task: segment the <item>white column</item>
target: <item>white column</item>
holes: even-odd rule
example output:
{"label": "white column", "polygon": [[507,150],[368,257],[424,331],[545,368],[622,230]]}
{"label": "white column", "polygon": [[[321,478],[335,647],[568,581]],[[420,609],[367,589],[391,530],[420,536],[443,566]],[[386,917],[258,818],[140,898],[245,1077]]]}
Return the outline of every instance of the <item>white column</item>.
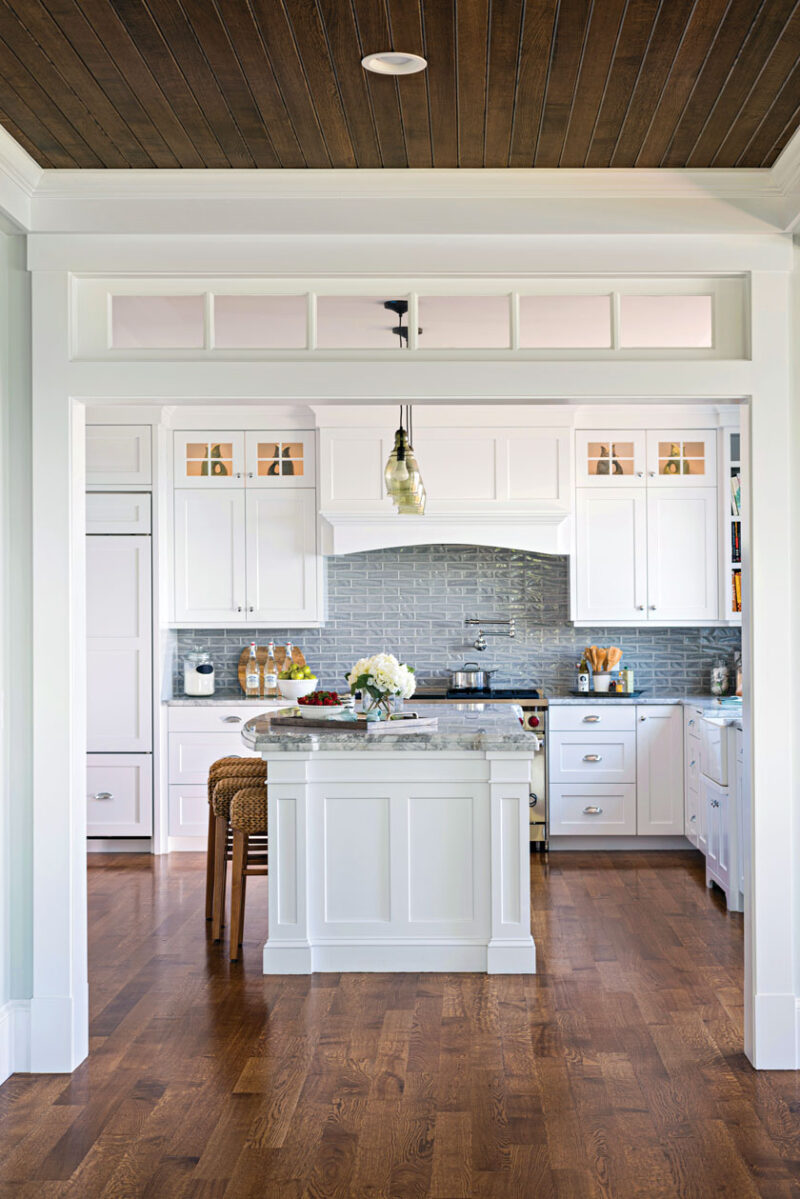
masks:
{"label": "white column", "polygon": [[792,686],[775,688],[786,664],[793,669],[798,600],[791,593],[791,577],[798,555],[797,528],[792,524],[793,490],[797,488],[797,463],[792,452],[792,400],[790,384],[790,279],[785,273],[752,275],[752,350],[757,386],[752,397],[749,439],[744,438],[744,458],[750,469],[751,518],[743,521],[744,598],[743,628],[744,676],[751,681],[744,697],[745,729],[750,721],[751,737],[745,769],[750,778],[753,819],[752,891],[745,927],[745,1051],[756,1068],[792,1069],[798,1066],[797,894],[798,862],[794,838],[798,805],[796,768],[793,764],[793,745],[797,745],[795,696]]}
{"label": "white column", "polygon": [[487,955],[487,970],[489,974],[535,972],[535,946],[531,935],[530,906],[530,863],[529,830],[530,758],[526,756],[495,755],[488,753],[489,771],[491,820],[491,935]]}
{"label": "white column", "polygon": [[69,276],[64,272],[35,274],[32,281],[33,601],[33,719],[34,741],[33,782],[33,995],[31,1005],[31,1067],[33,1071],[70,1072],[88,1053],[88,988],[86,934],[85,748],[85,588],[83,518],[84,466],[83,407],[71,404],[63,385],[64,365],[69,356],[68,325]]}
{"label": "white column", "polygon": [[263,952],[263,973],[268,974],[306,974],[312,972],[312,952],[309,938],[307,889],[308,881],[307,805],[308,779],[311,755],[293,753],[270,759],[268,770],[269,888],[269,933]]}

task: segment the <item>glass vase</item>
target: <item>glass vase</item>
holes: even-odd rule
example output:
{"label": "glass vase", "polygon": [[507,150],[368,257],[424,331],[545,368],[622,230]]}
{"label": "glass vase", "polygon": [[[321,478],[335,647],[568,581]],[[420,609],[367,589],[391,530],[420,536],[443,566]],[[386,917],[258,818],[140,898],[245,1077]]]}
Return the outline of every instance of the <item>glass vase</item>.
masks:
{"label": "glass vase", "polygon": [[381,720],[388,719],[392,709],[392,697],[387,694],[383,694],[377,697],[369,694],[368,692],[363,692],[361,708],[363,714],[377,713],[377,718]]}

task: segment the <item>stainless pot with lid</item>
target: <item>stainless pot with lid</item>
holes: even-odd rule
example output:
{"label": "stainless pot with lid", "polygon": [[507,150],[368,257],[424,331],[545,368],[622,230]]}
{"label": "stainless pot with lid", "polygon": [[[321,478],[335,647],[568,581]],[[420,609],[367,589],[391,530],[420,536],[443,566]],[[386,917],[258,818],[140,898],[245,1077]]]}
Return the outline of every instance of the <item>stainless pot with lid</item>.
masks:
{"label": "stainless pot with lid", "polygon": [[463,667],[450,673],[450,689],[455,690],[488,690],[490,686],[490,677],[497,671],[480,668],[477,662],[465,662]]}

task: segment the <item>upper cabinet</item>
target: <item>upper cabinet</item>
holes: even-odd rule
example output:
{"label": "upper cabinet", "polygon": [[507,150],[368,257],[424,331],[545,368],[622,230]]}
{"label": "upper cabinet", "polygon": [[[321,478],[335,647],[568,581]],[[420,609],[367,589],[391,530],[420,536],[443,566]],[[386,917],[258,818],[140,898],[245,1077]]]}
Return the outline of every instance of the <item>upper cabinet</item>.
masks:
{"label": "upper cabinet", "polygon": [[86,426],[86,487],[149,487],[152,483],[151,432],[150,425],[115,425],[100,424]]}
{"label": "upper cabinet", "polygon": [[322,562],[317,549],[314,432],[204,430],[174,433],[174,623],[213,625],[318,625],[322,619]]}
{"label": "upper cabinet", "polygon": [[173,474],[175,487],[214,490],[242,487],[313,487],[315,483],[314,438],[312,432],[282,431],[247,432],[235,431],[205,430],[175,433]]}
{"label": "upper cabinet", "polygon": [[579,623],[715,623],[720,617],[719,592],[718,503],[716,484],[717,433],[713,430],[583,430],[576,435],[577,479],[573,619]]}

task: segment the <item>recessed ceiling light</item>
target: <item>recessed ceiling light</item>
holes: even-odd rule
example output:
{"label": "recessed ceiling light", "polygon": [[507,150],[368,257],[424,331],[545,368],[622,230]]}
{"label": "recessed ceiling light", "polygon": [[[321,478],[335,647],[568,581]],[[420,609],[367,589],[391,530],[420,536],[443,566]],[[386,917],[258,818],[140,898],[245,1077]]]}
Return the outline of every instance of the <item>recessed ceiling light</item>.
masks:
{"label": "recessed ceiling light", "polygon": [[419,72],[427,68],[427,60],[419,55],[396,51],[387,51],[366,55],[361,61],[362,65],[366,70],[383,75],[405,75]]}

